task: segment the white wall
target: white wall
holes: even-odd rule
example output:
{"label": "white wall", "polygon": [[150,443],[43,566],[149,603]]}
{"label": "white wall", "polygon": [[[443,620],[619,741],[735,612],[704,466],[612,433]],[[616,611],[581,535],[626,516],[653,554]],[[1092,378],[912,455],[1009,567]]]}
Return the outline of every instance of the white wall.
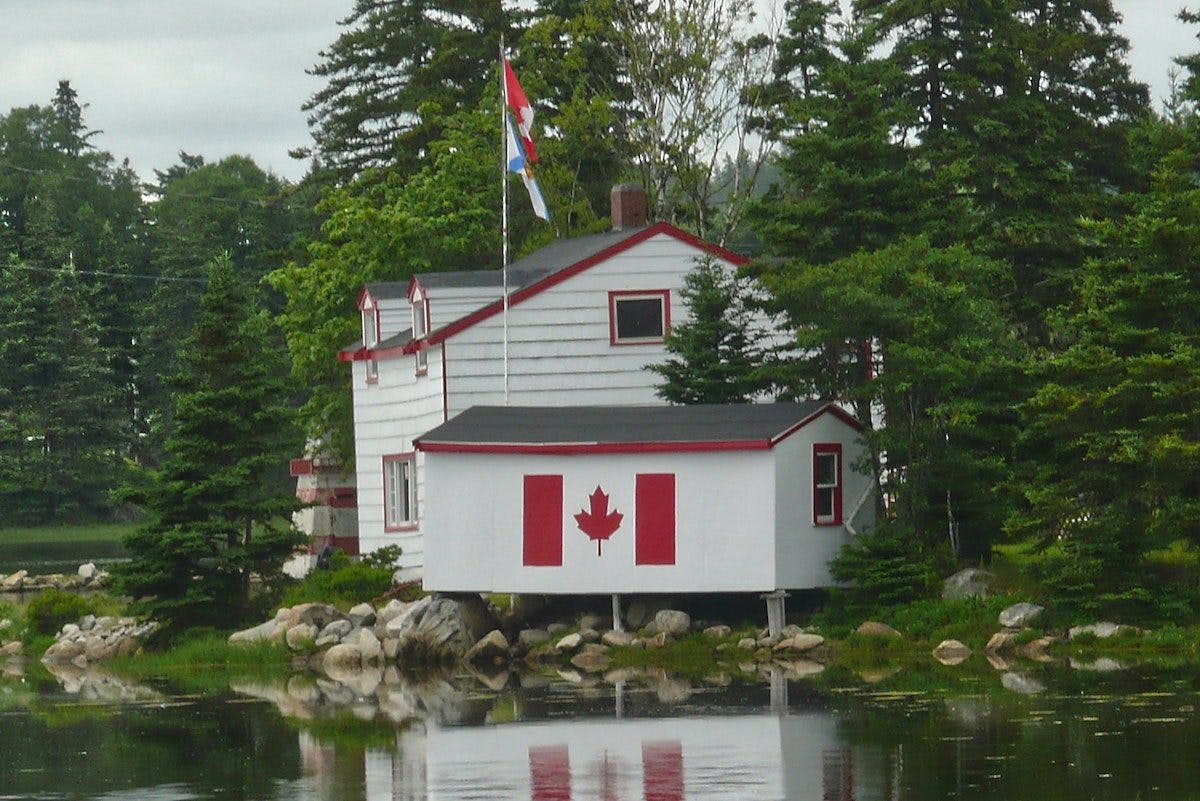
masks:
{"label": "white wall", "polygon": [[[770,451],[739,452],[549,456],[438,453],[426,454],[425,570],[423,583],[428,590],[533,593],[564,593],[761,591],[775,589],[771,516],[775,506],[774,470]],[[676,473],[676,565],[635,565],[635,476],[639,473]],[[559,567],[527,567],[522,564],[524,475],[563,474],[563,565]],[[598,484],[610,496],[609,507],[625,515],[620,527],[602,546],[598,557],[596,543],[578,529],[574,514],[589,507],[589,496]]]}
{"label": "white wall", "polygon": [[[776,544],[777,587],[796,589],[810,587],[830,586],[835,583],[829,573],[828,563],[852,537],[844,525],[818,526],[813,523],[813,466],[812,449],[814,443],[841,442],[843,446],[842,483],[842,508],[845,521],[854,510],[854,506],[871,485],[869,477],[855,471],[854,466],[865,453],[856,430],[832,414],[827,412],[775,446],[776,460],[775,494],[776,516],[779,533]],[[856,520],[856,524],[872,524],[872,501],[868,498],[864,511]]]}
{"label": "white wall", "polygon": [[[400,564],[411,577],[418,577],[423,558],[420,531],[384,532],[382,456],[413,451],[413,439],[443,422],[442,365],[440,349],[432,348],[429,354],[427,375],[415,375],[415,356],[409,355],[379,360],[378,384],[366,384],[365,362],[353,362],[354,423],[360,552],[367,553],[385,545],[400,545],[403,550]],[[417,513],[419,522],[425,506],[424,454],[417,453]]]}
{"label": "white wall", "polygon": [[[662,233],[509,308],[510,403],[514,405],[623,405],[660,402],[653,390],[661,378],[644,367],[665,361],[666,352],[662,344],[634,345],[610,345],[608,291],[668,289],[671,296],[671,322],[687,317],[681,295],[683,280],[703,255],[702,251]],[[447,344],[449,411],[452,416],[472,406],[503,404],[503,319],[499,313],[453,336]]]}
{"label": "white wall", "polygon": [[394,298],[376,301],[378,310],[381,332],[381,339],[385,339],[412,327],[412,317],[411,304],[404,298]]}
{"label": "white wall", "polygon": [[502,294],[500,287],[489,287],[479,288],[475,287],[459,288],[440,287],[426,290],[431,326],[430,330],[435,331],[501,298]]}

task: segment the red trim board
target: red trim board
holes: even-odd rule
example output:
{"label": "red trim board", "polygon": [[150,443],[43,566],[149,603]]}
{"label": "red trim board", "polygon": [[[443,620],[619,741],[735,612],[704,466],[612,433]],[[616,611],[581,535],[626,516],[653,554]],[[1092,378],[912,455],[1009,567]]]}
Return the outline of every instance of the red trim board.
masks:
{"label": "red trim board", "polygon": [[656,453],[730,451],[767,450],[772,446],[771,440],[747,440],[743,441],[692,442],[568,443],[483,443],[461,442],[433,442],[417,441],[414,447],[425,452],[550,455]]}

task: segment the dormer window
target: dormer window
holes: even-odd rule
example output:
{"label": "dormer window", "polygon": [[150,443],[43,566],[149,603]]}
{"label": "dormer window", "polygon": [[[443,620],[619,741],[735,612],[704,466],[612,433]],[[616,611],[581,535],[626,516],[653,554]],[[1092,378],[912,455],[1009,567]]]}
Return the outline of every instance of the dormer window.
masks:
{"label": "dormer window", "polygon": [[[420,295],[415,295],[412,303],[413,317],[412,335],[415,342],[421,340],[428,334],[428,315],[426,303]],[[417,374],[422,374],[428,371],[428,354],[426,348],[419,345],[415,353]]]}
{"label": "dormer window", "polygon": [[373,347],[379,342],[379,332],[377,315],[373,309],[367,309],[362,312],[362,320],[363,342],[364,347]]}

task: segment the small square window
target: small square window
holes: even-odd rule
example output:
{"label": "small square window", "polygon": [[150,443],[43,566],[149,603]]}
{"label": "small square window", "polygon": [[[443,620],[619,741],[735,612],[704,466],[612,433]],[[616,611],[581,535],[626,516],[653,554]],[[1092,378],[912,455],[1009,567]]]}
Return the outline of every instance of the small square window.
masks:
{"label": "small square window", "polygon": [[668,290],[610,292],[610,344],[644,344],[661,343],[670,328],[670,303]]}
{"label": "small square window", "polygon": [[417,521],[416,514],[416,472],[415,453],[388,455],[383,457],[384,499],[384,531],[406,530],[414,527]]}

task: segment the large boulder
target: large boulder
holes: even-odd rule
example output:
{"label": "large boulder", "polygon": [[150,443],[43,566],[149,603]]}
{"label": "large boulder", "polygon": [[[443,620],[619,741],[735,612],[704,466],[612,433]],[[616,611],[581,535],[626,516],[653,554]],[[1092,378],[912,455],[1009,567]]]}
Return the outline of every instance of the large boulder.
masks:
{"label": "large boulder", "polygon": [[285,641],[289,648],[294,651],[302,651],[309,650],[314,647],[318,632],[316,626],[306,623],[301,623],[288,629],[285,635]]}
{"label": "large boulder", "polygon": [[368,627],[373,625],[376,621],[377,615],[375,610],[369,603],[361,603],[349,609],[348,616],[350,621],[354,627]]}
{"label": "large boulder", "polygon": [[20,570],[4,578],[0,585],[0,591],[17,591],[23,589],[28,573],[26,570]]}
{"label": "large boulder", "polygon": [[500,630],[494,629],[487,634],[472,646],[466,653],[464,657],[465,661],[472,663],[493,663],[498,659],[504,659],[508,657],[509,645],[507,639]]}
{"label": "large boulder", "polygon": [[78,577],[81,583],[86,584],[92,581],[97,574],[97,566],[93,563],[89,562],[79,566],[77,572]]}
{"label": "large boulder", "polygon": [[601,638],[601,643],[607,646],[613,646],[615,647],[631,645],[634,639],[634,635],[631,632],[610,630],[604,633]]}
{"label": "large boulder", "polygon": [[959,571],[946,579],[943,584],[942,598],[950,600],[979,597],[980,598],[987,597],[991,583],[994,578],[992,574],[979,568],[967,568]]}
{"label": "large boulder", "polygon": [[316,644],[318,648],[328,645],[333,645],[342,642],[355,628],[349,619],[334,620],[321,629],[316,638]]}
{"label": "large boulder", "polygon": [[792,637],[782,640],[774,646],[773,650],[777,652],[787,651],[799,653],[808,651],[824,644],[825,640],[821,635],[806,633],[801,633]]}
{"label": "large boulder", "polygon": [[1006,628],[1025,628],[1045,610],[1042,606],[1026,602],[1020,602],[1005,609],[999,615],[999,623]]}
{"label": "large boulder", "polygon": [[381,609],[376,614],[376,623],[381,624],[385,626],[393,620],[400,616],[411,604],[403,602],[397,599],[392,599]]}
{"label": "large boulder", "polygon": [[561,638],[556,644],[554,650],[559,653],[572,652],[579,648],[583,643],[581,635],[577,633],[572,633]]}
{"label": "large boulder", "polygon": [[401,651],[405,651],[410,644],[430,653],[442,654],[461,658],[473,644],[489,631],[496,628],[495,621],[488,615],[481,599],[438,597],[431,596],[423,598],[407,607],[402,614],[386,624],[387,635],[401,641]]}
{"label": "large boulder", "polygon": [[282,639],[288,630],[286,626],[275,620],[271,620],[254,627],[233,633],[228,638],[229,644],[262,642]]}
{"label": "large boulder", "polygon": [[892,627],[882,622],[868,620],[860,624],[856,631],[858,635],[866,637],[885,638],[897,639],[902,637],[901,633]]}
{"label": "large boulder", "polygon": [[322,659],[322,668],[327,672],[342,670],[351,670],[361,668],[363,658],[363,654],[356,645],[343,643],[333,646],[326,651]]}
{"label": "large boulder", "polygon": [[357,637],[353,641],[360,652],[363,664],[376,664],[380,662],[384,655],[382,644],[370,628],[358,629]]}
{"label": "large boulder", "polygon": [[650,624],[646,626],[646,633],[652,636],[663,633],[672,638],[677,638],[686,634],[690,630],[691,622],[690,616],[686,613],[678,610],[665,609],[657,612]]}

